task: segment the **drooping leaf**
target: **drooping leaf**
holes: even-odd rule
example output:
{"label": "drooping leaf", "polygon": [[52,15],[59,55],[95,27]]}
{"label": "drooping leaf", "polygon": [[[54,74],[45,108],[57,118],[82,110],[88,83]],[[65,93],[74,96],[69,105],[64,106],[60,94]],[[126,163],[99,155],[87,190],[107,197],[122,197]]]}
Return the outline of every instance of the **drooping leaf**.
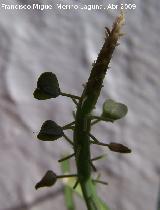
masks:
{"label": "drooping leaf", "polygon": [[48,120],[44,122],[38,135],[37,136],[38,139],[44,141],[52,141],[56,140],[64,135],[62,127],[61,127],[55,123],[55,122],[51,120]]}
{"label": "drooping leaf", "polygon": [[44,100],[52,98],[55,98],[60,95],[60,90],[58,81],[56,75],[51,72],[44,72],[46,73],[42,73],[38,79],[37,86],[37,87],[33,94],[36,99],[40,100]]}
{"label": "drooping leaf", "polygon": [[40,181],[35,185],[35,189],[37,190],[39,188],[44,187],[48,187],[52,186],[56,183],[57,179],[57,177],[55,173],[52,171],[50,170],[46,172],[46,173]]}
{"label": "drooping leaf", "polygon": [[108,143],[108,147],[111,151],[115,152],[124,153],[131,153],[131,150],[127,147],[119,143],[110,143],[109,145]]}
{"label": "drooping leaf", "polygon": [[108,121],[112,121],[117,120],[122,118],[127,114],[128,110],[127,106],[121,103],[118,103],[110,99],[108,99],[104,102],[103,106],[103,110],[102,117],[107,119],[105,120]]}

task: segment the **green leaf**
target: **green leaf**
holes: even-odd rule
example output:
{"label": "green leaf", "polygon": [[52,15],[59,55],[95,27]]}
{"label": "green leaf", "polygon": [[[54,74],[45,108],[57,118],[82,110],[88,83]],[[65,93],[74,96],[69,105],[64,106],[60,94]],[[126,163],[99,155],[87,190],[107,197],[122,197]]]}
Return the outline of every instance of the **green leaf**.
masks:
{"label": "green leaf", "polygon": [[52,141],[56,140],[64,135],[62,127],[61,127],[54,122],[55,121],[48,120],[44,122],[38,135],[37,136],[38,139],[44,141]]}
{"label": "green leaf", "polygon": [[60,90],[58,81],[56,75],[51,72],[44,72],[46,73],[42,73],[38,79],[37,86],[37,87],[33,94],[36,99],[40,100],[44,100],[52,98],[55,98],[60,95]]}
{"label": "green leaf", "polygon": [[115,152],[124,153],[131,153],[131,150],[127,147],[119,143],[110,143],[109,145],[108,143],[108,147],[111,151]]}
{"label": "green leaf", "polygon": [[53,171],[49,170],[50,171],[47,171],[43,178],[35,185],[35,189],[37,190],[39,188],[44,187],[48,187],[52,186],[56,183],[57,179],[57,177],[55,173]]}
{"label": "green leaf", "polygon": [[105,203],[98,197],[100,204],[100,210],[110,210],[110,209],[107,205],[106,203]]}
{"label": "green leaf", "polygon": [[[64,194],[66,206],[66,209],[71,210],[75,210],[75,206],[73,194],[74,190],[73,192],[73,183],[72,181],[72,185],[71,189],[64,181]],[[63,174],[68,173],[70,173],[70,166],[68,158],[67,160],[66,160],[61,163],[61,167]],[[68,179],[64,179],[67,181],[68,181]],[[63,158],[66,156],[62,157]]]}
{"label": "green leaf", "polygon": [[103,106],[103,110],[102,117],[107,119],[106,120],[106,121],[110,121],[114,122],[112,121],[120,119],[122,118],[127,114],[128,110],[127,106],[121,103],[118,103],[110,99],[108,99],[104,102]]}

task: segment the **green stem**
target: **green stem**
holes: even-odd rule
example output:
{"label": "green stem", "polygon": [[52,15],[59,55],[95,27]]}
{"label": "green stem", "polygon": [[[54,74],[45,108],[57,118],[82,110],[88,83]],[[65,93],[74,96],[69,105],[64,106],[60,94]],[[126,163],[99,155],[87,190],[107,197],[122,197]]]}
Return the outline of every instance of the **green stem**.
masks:
{"label": "green stem", "polygon": [[78,179],[77,179],[73,187],[73,189],[76,189],[77,185],[78,187],[79,181]]}
{"label": "green stem", "polygon": [[104,143],[100,142],[90,141],[92,144],[96,144],[102,146],[109,146],[109,144]]}
{"label": "green stem", "polygon": [[92,122],[92,125],[100,121],[113,122],[111,123],[115,122],[111,119],[101,116],[92,116],[94,115],[90,116],[92,120],[94,119],[96,120]]}
{"label": "green stem", "polygon": [[90,162],[91,166],[94,172],[95,171],[96,173],[97,169],[93,163],[92,162],[91,160]]}
{"label": "green stem", "polygon": [[75,153],[72,154],[67,156],[63,158],[58,160],[58,162],[62,162],[69,159],[75,155]]}
{"label": "green stem", "polygon": [[103,120],[104,119],[100,116],[97,116],[93,115],[92,114],[91,119],[95,119],[99,121]]}
{"label": "green stem", "polygon": [[65,175],[57,175],[57,178],[64,178],[73,177],[77,177],[77,174],[67,174]]}
{"label": "green stem", "polygon": [[[100,143],[98,139],[90,133],[89,132],[89,136],[93,139],[95,143]],[[90,142],[92,142],[91,140]]]}
{"label": "green stem", "polygon": [[92,162],[103,158],[107,155],[101,155],[96,157],[95,157],[91,159]]}
{"label": "green stem", "polygon": [[63,96],[64,96],[75,99],[80,99],[80,97],[75,95],[65,93],[61,92],[60,95]]}
{"label": "green stem", "polygon": [[77,100],[74,98],[72,98],[72,100],[75,104],[77,107],[78,103]]}
{"label": "green stem", "polygon": [[95,185],[93,184],[91,176],[91,168],[90,161],[91,163],[90,148],[90,139],[89,135],[91,127],[91,120],[90,116],[97,102],[103,83],[104,78],[107,70],[109,68],[109,64],[114,50],[117,44],[118,39],[120,35],[120,29],[124,22],[124,17],[122,15],[118,17],[113,25],[113,29],[105,40],[105,42],[98,56],[97,60],[94,64],[89,78],[78,104],[77,108],[74,133],[74,148],[76,159],[77,172],[82,191],[88,210],[100,210],[104,209],[102,203],[98,197],[96,193]]}
{"label": "green stem", "polygon": [[101,121],[101,119],[97,119],[93,121],[92,120],[91,125],[93,125]]}
{"label": "green stem", "polygon": [[72,127],[68,127],[62,130],[74,130],[74,126],[70,126]]}
{"label": "green stem", "polygon": [[72,141],[64,134],[63,133],[63,137],[72,145],[74,145]]}
{"label": "green stem", "polygon": [[96,182],[104,185],[108,185],[108,183],[104,181],[94,179],[91,181]]}
{"label": "green stem", "polygon": [[65,126],[62,127],[64,131],[65,130],[69,128],[76,123],[74,122],[76,121],[74,121],[70,123],[65,125]]}
{"label": "green stem", "polygon": [[72,111],[73,118],[75,119],[76,116],[75,111]]}

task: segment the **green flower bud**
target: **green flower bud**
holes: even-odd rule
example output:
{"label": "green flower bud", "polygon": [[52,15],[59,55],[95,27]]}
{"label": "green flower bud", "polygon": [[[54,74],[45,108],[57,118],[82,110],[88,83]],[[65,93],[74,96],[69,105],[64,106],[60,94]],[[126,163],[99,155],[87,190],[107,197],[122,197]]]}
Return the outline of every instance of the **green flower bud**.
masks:
{"label": "green flower bud", "polygon": [[103,110],[102,117],[106,118],[107,121],[112,121],[117,120],[122,118],[127,114],[128,110],[127,106],[121,103],[118,103],[110,99],[108,99],[104,102],[103,106]]}

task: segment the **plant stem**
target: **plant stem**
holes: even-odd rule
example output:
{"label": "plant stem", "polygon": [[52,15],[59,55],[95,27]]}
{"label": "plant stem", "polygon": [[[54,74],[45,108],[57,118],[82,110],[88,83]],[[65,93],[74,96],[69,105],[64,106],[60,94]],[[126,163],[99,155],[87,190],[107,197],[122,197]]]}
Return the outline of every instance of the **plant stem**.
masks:
{"label": "plant stem", "polygon": [[65,125],[66,126],[61,127],[63,128],[63,130],[69,129],[67,128],[71,128],[69,127],[75,124],[75,121],[74,121],[70,123]]}
{"label": "plant stem", "polygon": [[94,172],[95,171],[96,173],[97,169],[93,163],[92,162],[91,160],[90,162],[91,166]]}
{"label": "plant stem", "polygon": [[75,155],[75,153],[72,154],[67,156],[59,160],[58,161],[58,162],[62,162],[69,159]]}
{"label": "plant stem", "polygon": [[102,146],[108,146],[110,145],[105,143],[99,142],[91,141],[92,144],[96,144]]}
{"label": "plant stem", "polygon": [[79,183],[79,180],[77,179],[73,187],[73,189],[77,189],[76,188]]}
{"label": "plant stem", "polygon": [[[96,144],[100,143],[98,139],[90,133],[89,132],[89,136],[93,139]],[[90,142],[92,142],[91,140]]]}
{"label": "plant stem", "polygon": [[72,100],[75,104],[77,107],[78,103],[75,98],[72,98]]}
{"label": "plant stem", "polygon": [[95,119],[96,120],[91,123],[92,125],[100,121],[105,121],[114,123],[112,122],[114,121],[110,119],[102,116],[91,116],[91,119]]}
{"label": "plant stem", "polygon": [[93,125],[101,121],[101,119],[97,119],[93,121],[92,120],[91,125]]}
{"label": "plant stem", "polygon": [[103,158],[107,155],[101,155],[96,157],[95,157],[91,159],[92,162]]}
{"label": "plant stem", "polygon": [[95,182],[106,185],[108,185],[108,183],[104,181],[94,179],[91,181]]}
{"label": "plant stem", "polygon": [[63,137],[72,145],[74,145],[72,141],[64,134],[63,133]]}
{"label": "plant stem", "polygon": [[117,42],[120,35],[121,26],[124,24],[124,18],[122,13],[116,20],[110,33],[105,39],[105,42],[98,56],[97,60],[93,66],[91,73],[78,104],[77,108],[74,133],[74,149],[76,158],[76,162],[78,177],[81,187],[83,194],[88,210],[100,210],[104,209],[101,202],[96,193],[96,190],[91,177],[91,167],[90,163],[91,159],[90,154],[90,140],[89,135],[91,127],[91,113],[95,106],[99,97],[105,75],[109,65],[114,50],[117,45]]}
{"label": "plant stem", "polygon": [[67,174],[65,175],[57,175],[57,178],[64,178],[73,177],[77,177],[77,174]]}
{"label": "plant stem", "polygon": [[75,95],[65,93],[61,92],[60,95],[68,97],[75,99],[80,99],[80,97]]}

